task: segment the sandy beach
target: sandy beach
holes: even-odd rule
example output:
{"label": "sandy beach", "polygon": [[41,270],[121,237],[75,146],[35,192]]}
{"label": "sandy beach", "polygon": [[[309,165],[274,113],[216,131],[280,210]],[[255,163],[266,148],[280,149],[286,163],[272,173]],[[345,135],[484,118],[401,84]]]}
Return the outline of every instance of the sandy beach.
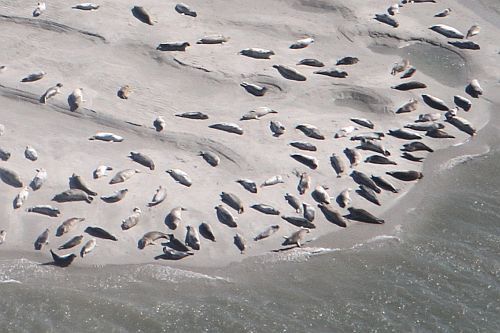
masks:
{"label": "sandy beach", "polygon": [[[282,239],[299,229],[279,216],[299,216],[283,197],[288,192],[316,208],[315,226],[305,239],[324,244],[323,236],[337,231],[339,242],[369,237],[379,231],[394,231],[405,217],[399,206],[420,182],[403,182],[385,174],[389,171],[424,170],[424,182],[436,168],[401,158],[401,145],[414,141],[395,138],[387,133],[414,122],[420,114],[441,112],[442,129],[456,138],[442,140],[425,136],[421,141],[434,149],[433,156],[449,156],[449,148],[476,139],[444,121],[444,112],[430,108],[421,98],[422,93],[440,98],[452,109],[455,94],[472,101],[471,111],[458,110],[458,116],[467,119],[479,132],[493,116],[492,105],[498,105],[498,26],[461,4],[450,2],[405,4],[394,17],[399,23],[397,29],[373,19],[390,5],[384,1],[301,1],[215,1],[190,3],[198,17],[181,15],[174,10],[175,3],[102,1],[98,10],[88,11],[73,9],[65,1],[51,1],[41,16],[32,17],[33,7],[17,1],[0,1],[1,65],[7,66],[0,74],[0,122],[6,129],[0,140],[0,148],[11,153],[7,161],[0,161],[0,167],[17,171],[25,187],[35,177],[37,167],[47,169],[48,179],[39,190],[30,192],[22,207],[14,210],[12,202],[21,189],[0,182],[0,229],[8,233],[0,251],[4,257],[28,258],[43,263],[53,261],[49,249],[55,249],[76,235],[84,235],[81,245],[57,253],[78,255],[73,264],[81,266],[150,263],[192,267],[223,266],[281,248]],[[137,241],[148,231],[162,231],[184,241],[188,224],[197,229],[202,222],[210,223],[217,242],[200,237],[202,247],[191,256],[180,261],[154,260],[161,253],[163,240],[139,250]],[[310,193],[318,185],[327,187],[332,207],[345,216],[349,212],[334,201],[343,189],[351,188],[352,207],[362,208],[385,220],[384,226],[349,220],[346,229],[327,221]],[[361,144],[350,136],[376,131],[385,133],[382,143],[398,165],[365,164],[364,159],[377,153],[360,149],[363,161],[352,169],[343,151]],[[377,206],[354,192],[358,187],[350,176],[352,170],[383,177],[399,188],[398,194],[383,190],[378,196],[382,206]],[[454,40],[428,29],[434,24],[446,24],[465,33],[475,23],[481,24],[481,33],[469,39],[480,45],[480,50],[463,50],[447,43]],[[80,175],[97,194],[92,202],[53,202],[53,196],[68,189],[72,173]],[[83,231],[89,226],[99,226],[114,235],[119,241],[97,239],[96,249],[83,258],[79,256],[81,246],[93,237]],[[392,67],[406,57],[417,72],[407,80],[391,74]],[[231,228],[218,221],[214,207],[223,204],[237,219],[238,227]],[[221,192],[235,193],[244,204],[242,215],[220,201]],[[266,48],[276,53],[269,59],[256,59],[237,54],[245,48]],[[60,237],[55,235],[59,224],[71,217],[86,218],[74,230]],[[300,82],[284,78],[272,65],[289,65],[308,79]],[[172,208],[185,207],[179,228],[171,230],[164,221]],[[62,212],[57,218],[26,212],[35,205],[52,205]],[[143,211],[139,224],[128,230],[122,230],[121,223],[137,206]],[[67,99],[75,88],[82,88],[84,101],[78,110],[70,112]],[[266,106],[278,112],[257,119],[239,120],[247,111]],[[147,26],[131,14],[134,5],[145,7],[156,23]],[[149,155],[155,163],[154,171],[127,158],[132,151]],[[135,168],[141,171],[121,184],[108,184],[115,172]],[[311,139],[294,127],[302,124],[314,124],[326,139]],[[289,157],[292,153],[316,156],[319,166],[314,170]],[[178,183],[167,173],[169,169],[181,169],[191,177],[192,185],[188,187]],[[189,41],[186,51],[157,51],[159,43]],[[243,129],[242,136],[208,127],[222,122],[235,123]],[[312,177],[311,188],[302,195],[297,192],[298,174],[305,172]],[[239,85],[244,81],[268,88],[264,97],[253,96]],[[427,88],[400,92],[390,87],[409,81],[424,82]],[[88,139],[99,132],[111,132],[124,138],[122,143]],[[213,45],[197,44],[197,39],[214,34],[224,35],[228,42]],[[464,88],[476,78],[485,92],[478,98],[469,97]],[[167,188],[167,200],[154,207],[147,206],[160,185]],[[347,167],[339,179],[330,163],[332,153],[339,155]],[[40,96],[56,83],[62,83],[61,93],[41,105]],[[100,197],[127,188],[126,198],[116,203],[105,203]],[[348,72],[347,78],[335,78],[313,73],[330,67]],[[37,252],[33,245],[38,236],[48,227],[50,242]],[[266,215],[250,207],[255,204],[267,204],[281,211],[279,215]],[[252,239],[271,225],[279,225],[279,231],[258,243]],[[198,153],[209,150],[220,157],[220,164],[213,168]],[[412,98],[418,100],[417,110],[399,115],[394,112]],[[314,143],[318,151],[301,151],[289,145],[293,140]],[[258,192],[252,194],[235,181],[245,178],[256,181]],[[106,178],[93,179],[93,172],[100,164],[113,167]],[[287,131],[277,138],[269,129],[271,121],[280,121]],[[324,69],[296,64],[307,57],[325,62]],[[175,116],[185,112],[202,112],[210,117],[204,121]],[[292,43],[306,37],[313,37],[315,42],[302,49],[290,49]],[[370,119],[375,125],[373,131],[349,121],[353,117]],[[232,240],[237,233],[247,240],[247,248],[242,255]],[[41,80],[27,83],[20,80],[35,71],[47,72]],[[24,149],[29,144],[40,154],[36,162],[25,158]],[[360,128],[341,139],[333,135],[346,125]],[[349,56],[360,58],[354,65],[335,66],[337,60]],[[152,122],[160,115],[166,120],[165,130],[156,132]],[[128,99],[120,99],[116,92],[126,84],[133,89]],[[280,175],[284,183],[260,187],[267,179]],[[442,19],[433,15],[452,5],[453,13]],[[415,152],[419,157],[428,157],[428,152]]]}

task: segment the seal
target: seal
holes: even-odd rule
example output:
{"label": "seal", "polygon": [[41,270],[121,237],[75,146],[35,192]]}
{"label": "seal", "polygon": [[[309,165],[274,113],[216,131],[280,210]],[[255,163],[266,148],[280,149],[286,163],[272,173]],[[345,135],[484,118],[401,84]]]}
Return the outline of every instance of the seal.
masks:
{"label": "seal", "polygon": [[238,183],[244,188],[251,193],[255,193],[254,194],[258,192],[257,186],[255,182],[249,179],[238,179],[236,182]]}
{"label": "seal", "polygon": [[265,204],[255,204],[251,206],[250,207],[264,214],[271,215],[280,215],[280,211],[277,209],[269,205]]}
{"label": "seal", "polygon": [[372,155],[368,157],[365,160],[366,163],[380,164],[385,165],[397,165],[397,163],[383,156],[379,155]]}
{"label": "seal", "polygon": [[388,134],[397,138],[407,140],[416,140],[424,138],[419,134],[413,132],[403,128],[399,129],[394,130],[390,130],[389,129]]}
{"label": "seal", "polygon": [[212,227],[206,222],[202,222],[199,227],[199,231],[201,235],[207,239],[211,240],[212,242],[216,242],[216,241]]}
{"label": "seal", "polygon": [[46,5],[45,2],[38,2],[37,6],[33,12],[33,14],[32,12],[33,17],[37,17],[41,15],[46,9]]}
{"label": "seal", "polygon": [[331,203],[331,199],[329,194],[328,194],[327,190],[324,186],[318,185],[313,191],[311,194],[311,195],[316,202],[321,203],[329,204]]}
{"label": "seal", "polygon": [[198,233],[196,229],[189,225],[186,226],[186,231],[185,244],[195,250],[200,250],[200,239]]}
{"label": "seal", "polygon": [[125,169],[116,173],[113,177],[109,182],[109,184],[116,184],[124,182],[129,179],[137,173],[140,173],[140,170],[134,169]]}
{"label": "seal", "polygon": [[421,142],[410,142],[412,143],[404,144],[402,150],[402,151],[411,152],[419,151],[423,151],[434,152],[434,150],[425,144]]}
{"label": "seal", "polygon": [[303,59],[296,64],[299,65],[304,65],[314,67],[323,67],[325,66],[324,63],[316,59],[308,58],[304,59]]}
{"label": "seal", "polygon": [[245,254],[244,253],[247,247],[247,243],[245,239],[239,233],[236,233],[235,237],[234,235],[234,243],[238,249],[239,249],[241,254]]}
{"label": "seal", "polygon": [[81,104],[84,102],[83,95],[83,88],[77,88],[73,90],[73,91],[68,97],[68,99],[67,99],[70,111],[75,111],[80,108]]}
{"label": "seal", "polygon": [[295,69],[289,66],[283,65],[273,65],[273,68],[277,69],[278,71],[284,78],[295,81],[306,81],[306,77],[301,73]]}
{"label": "seal", "polygon": [[421,82],[417,81],[411,81],[403,83],[390,87],[393,89],[403,91],[407,91],[417,89],[422,89],[427,88],[427,85]]}
{"label": "seal", "polygon": [[355,182],[360,185],[364,185],[373,190],[377,193],[381,193],[381,189],[377,186],[375,182],[372,180],[365,174],[361,172],[357,171],[354,170],[350,175]]}
{"label": "seal", "polygon": [[327,220],[335,224],[340,227],[344,227],[343,228],[347,227],[347,220],[335,209],[329,204],[319,203],[318,206]]}
{"label": "seal", "polygon": [[179,169],[170,169],[166,171],[175,181],[187,187],[189,187],[192,185],[192,181],[188,174],[185,172]]}
{"label": "seal", "polygon": [[301,248],[301,243],[303,242],[306,235],[306,234],[310,232],[310,230],[308,229],[301,229],[284,238],[286,239],[285,240],[282,244],[283,246],[290,245],[296,245]]}
{"label": "seal", "polygon": [[351,121],[355,123],[364,127],[371,128],[369,129],[374,129],[374,125],[373,122],[365,118],[357,118],[353,117],[355,118],[350,118]]}
{"label": "seal", "polygon": [[175,5],[175,10],[180,14],[187,15],[185,16],[197,17],[197,12],[193,10],[187,5],[183,3],[180,3]]}
{"label": "seal", "polygon": [[423,174],[421,172],[415,171],[409,170],[411,171],[400,171],[386,172],[386,174],[390,175],[395,178],[404,181],[414,181],[423,178]]}
{"label": "seal", "polygon": [[220,195],[222,202],[226,203],[229,206],[234,209],[239,213],[237,214],[242,214],[244,211],[244,207],[242,202],[240,198],[234,194],[232,193],[226,192],[222,192]]}
{"label": "seal", "polygon": [[359,189],[357,190],[356,191],[357,194],[369,201],[379,206],[381,206],[381,204],[376,194],[372,189],[367,187],[364,185],[360,185]]}
{"label": "seal", "polygon": [[375,183],[376,185],[382,189],[395,193],[398,193],[399,191],[396,187],[382,177],[380,176],[376,176],[372,175],[371,178]]}
{"label": "seal", "polygon": [[66,220],[57,228],[56,235],[57,236],[59,237],[73,230],[80,223],[86,220],[83,218],[74,217]]}
{"label": "seal", "polygon": [[303,133],[308,137],[319,140],[323,140],[326,138],[325,137],[319,130],[316,126],[309,124],[300,124],[295,127],[295,128],[299,130]]}
{"label": "seal", "polygon": [[130,152],[129,158],[130,158],[134,161],[150,169],[151,170],[155,170],[155,165],[154,161],[150,157],[145,154],[138,152]]}
{"label": "seal", "polygon": [[260,186],[261,188],[264,187],[271,186],[279,184],[284,183],[283,177],[280,175],[276,175],[274,176],[273,176],[264,181]]}
{"label": "seal", "polygon": [[397,74],[403,72],[409,68],[410,67],[410,63],[408,59],[402,59],[402,62],[400,63],[395,63],[391,71],[391,75],[395,76]]}
{"label": "seal", "polygon": [[350,195],[351,188],[346,188],[337,196],[336,201],[342,209],[343,208],[344,208],[351,204],[351,200],[352,202]]}
{"label": "seal", "polygon": [[301,213],[301,202],[298,198],[293,195],[289,193],[286,193],[284,197],[291,207],[295,209],[296,213]]}
{"label": "seal", "polygon": [[472,41],[454,41],[452,42],[448,42],[449,44],[461,49],[478,50],[480,50],[480,46],[474,42]]}
{"label": "seal", "polygon": [[34,82],[42,79],[46,74],[46,72],[42,71],[38,71],[40,72],[35,72],[31,74],[30,74],[22,79],[21,82],[27,83],[28,82]]}
{"label": "seal", "polygon": [[347,56],[338,60],[336,64],[337,66],[342,65],[353,65],[358,63],[359,61],[359,59],[357,57]]}
{"label": "seal", "polygon": [[210,166],[215,167],[219,165],[220,161],[220,157],[216,154],[210,151],[200,151],[198,155],[203,157],[203,158]]}
{"label": "seal", "polygon": [[382,219],[376,217],[367,211],[363,209],[351,207],[348,208],[349,214],[347,217],[348,219],[355,220],[361,222],[377,224],[382,224],[386,222]]}
{"label": "seal", "polygon": [[162,116],[159,116],[154,120],[153,125],[156,131],[159,132],[163,131],[165,129],[166,123]]}
{"label": "seal", "polygon": [[277,114],[278,112],[268,107],[259,107],[246,113],[239,119],[242,120],[251,120],[255,119],[257,120],[268,114]]}
{"label": "seal", "polygon": [[80,3],[82,4],[78,4],[72,7],[72,9],[86,10],[88,11],[95,10],[99,9],[100,6],[96,4],[92,3]]}
{"label": "seal", "polygon": [[123,190],[116,191],[112,194],[107,196],[101,196],[101,198],[104,202],[109,203],[115,203],[121,201],[126,195],[128,191],[128,189],[121,189]]}
{"label": "seal", "polygon": [[399,13],[399,9],[400,5],[398,4],[394,4],[390,6],[387,10],[388,14],[392,16],[393,16]]}
{"label": "seal", "polygon": [[237,218],[233,216],[229,210],[223,206],[219,205],[215,207],[218,220],[222,223],[232,228],[236,228],[237,226]]}
{"label": "seal", "polygon": [[158,45],[156,49],[160,51],[180,51],[184,52],[186,49],[186,47],[190,46],[190,43],[185,41],[174,41],[176,42],[171,42],[161,43]]}
{"label": "seal", "polygon": [[383,154],[385,156],[390,156],[391,154],[381,143],[373,141],[374,140],[363,140],[359,146],[356,147],[363,150],[368,150]]}
{"label": "seal", "polygon": [[340,178],[344,172],[345,172],[346,168],[344,161],[340,158],[340,156],[334,153],[330,156],[330,162],[333,168],[337,175],[337,178]]}
{"label": "seal", "polygon": [[93,251],[96,245],[96,239],[94,238],[92,238],[84,244],[85,245],[81,248],[80,255],[82,258],[88,254],[92,251]]}
{"label": "seal", "polygon": [[125,139],[124,138],[120,136],[113,133],[102,132],[98,132],[93,136],[88,139],[91,140],[97,140],[109,142],[121,142]]}
{"label": "seal", "polygon": [[131,87],[128,85],[124,85],[118,90],[117,95],[119,98],[124,99],[128,99],[129,96],[132,91]]}
{"label": "seal", "polygon": [[69,249],[81,244],[82,241],[84,236],[82,235],[77,235],[79,236],[75,236],[62,245],[58,247],[58,250]]}
{"label": "seal", "polygon": [[210,128],[215,129],[234,134],[241,135],[243,134],[243,129],[239,126],[236,124],[232,123],[222,122],[223,123],[218,123],[207,126]]}
{"label": "seal", "polygon": [[184,112],[186,113],[176,114],[174,115],[177,117],[186,118],[188,119],[203,120],[209,119],[209,117],[207,114],[200,112]]}
{"label": "seal", "polygon": [[159,255],[154,258],[156,260],[160,259],[171,260],[179,260],[189,256],[195,255],[191,252],[185,252],[167,248],[168,247],[163,247],[163,254]]}
{"label": "seal", "polygon": [[197,41],[197,44],[222,44],[226,42],[228,42],[229,38],[224,36],[220,34],[216,34],[214,35],[208,35],[201,38]]}
{"label": "seal", "polygon": [[319,165],[318,163],[319,163],[318,159],[315,157],[303,154],[291,154],[290,157],[291,157],[297,161],[307,166],[311,169],[317,169]]}
{"label": "seal", "polygon": [[313,43],[314,43],[315,39],[311,37],[307,37],[307,38],[300,39],[291,44],[289,48],[292,49],[301,49],[307,47]]}
{"label": "seal", "polygon": [[154,22],[152,18],[148,12],[147,11],[147,10],[140,6],[134,6],[132,9],[132,13],[134,17],[135,17],[142,22],[149,25],[154,25]]}
{"label": "seal", "polygon": [[41,250],[43,246],[48,244],[49,230],[50,229],[45,229],[37,238],[35,241],[34,246],[35,250]]}
{"label": "seal", "polygon": [[379,22],[387,24],[395,28],[399,27],[399,23],[398,21],[387,14],[383,13],[385,14],[375,14],[375,20],[379,21]]}
{"label": "seal", "polygon": [[126,218],[122,220],[121,229],[123,230],[127,230],[137,225],[140,221],[140,220],[142,213],[141,209],[137,207],[133,208],[133,213]]}
{"label": "seal", "polygon": [[449,108],[445,103],[444,101],[438,98],[431,95],[425,94],[423,94],[422,97],[425,103],[432,108],[442,111],[447,111],[450,109]]}
{"label": "seal", "polygon": [[446,121],[454,126],[460,130],[472,136],[476,135],[476,130],[471,123],[467,120],[463,118],[458,116],[446,115]]}
{"label": "seal", "polygon": [[29,187],[27,186],[21,190],[15,198],[14,201],[14,209],[17,209],[21,207],[28,198],[29,194]]}
{"label": "seal", "polygon": [[314,221],[315,217],[315,211],[314,206],[304,202],[302,205],[303,207],[303,217],[308,221],[312,223]]}
{"label": "seal", "polygon": [[55,86],[51,87],[48,89],[46,91],[40,98],[40,103],[45,104],[46,104],[47,100],[61,93],[62,83],[57,83]]}
{"label": "seal", "polygon": [[424,159],[424,157],[418,157],[414,155],[407,152],[403,152],[401,156],[401,157],[413,162],[422,162]]}
{"label": "seal", "polygon": [[19,188],[25,187],[24,186],[20,176],[16,171],[2,167],[0,167],[0,179],[5,183],[8,185]]}
{"label": "seal", "polygon": [[96,179],[106,176],[107,176],[107,171],[109,171],[113,170],[113,168],[109,166],[101,165],[94,170],[93,174],[93,178]]}
{"label": "seal", "polygon": [[458,95],[455,95],[454,98],[454,102],[458,107],[462,108],[466,112],[470,110],[472,106],[472,102],[466,98],[462,96]]}
{"label": "seal", "polygon": [[424,122],[437,121],[441,119],[441,113],[428,113],[426,114],[421,114],[415,122],[419,123],[420,122]]}
{"label": "seal", "polygon": [[310,188],[311,184],[311,178],[308,173],[304,172],[302,172],[299,177],[299,181],[297,187],[297,189],[300,195],[302,195]]}
{"label": "seal", "polygon": [[445,17],[449,15],[452,11],[452,9],[451,8],[447,8],[443,10],[442,11],[435,14],[434,17]]}
{"label": "seal", "polygon": [[434,138],[454,138],[456,137],[452,135],[441,129],[432,129],[426,132],[426,136]]}
{"label": "seal", "polygon": [[481,27],[479,25],[475,24],[473,25],[472,25],[470,29],[469,29],[467,33],[466,38],[469,38],[475,36],[479,34],[481,30]]}
{"label": "seal", "polygon": [[276,120],[272,121],[270,121],[270,129],[273,134],[274,137],[278,137],[285,133],[286,129],[282,123]]}
{"label": "seal", "polygon": [[0,245],[4,243],[6,238],[7,232],[5,230],[1,230],[0,233]]}
{"label": "seal", "polygon": [[275,55],[274,51],[265,49],[257,48],[247,48],[240,51],[239,54],[242,55],[253,58],[258,59],[270,59],[271,55]]}
{"label": "seal", "polygon": [[280,226],[278,225],[271,225],[271,226],[267,228],[263,231],[258,234],[258,235],[254,237],[254,241],[258,241],[269,237],[273,234],[280,230]]}
{"label": "seal", "polygon": [[416,72],[416,68],[412,66],[411,66],[402,74],[400,78],[403,79],[412,77]]}
{"label": "seal", "polygon": [[0,159],[3,161],[7,161],[11,157],[11,153],[5,150],[0,148]]}
{"label": "seal", "polygon": [[179,206],[177,206],[172,209],[166,217],[165,220],[165,224],[168,226],[173,230],[177,229],[177,228],[182,220],[182,211],[186,211],[186,208]]}
{"label": "seal", "polygon": [[316,228],[316,227],[313,223],[309,222],[306,218],[295,216],[286,216],[282,215],[281,218],[291,224],[298,227],[312,229]]}
{"label": "seal", "polygon": [[92,236],[100,238],[110,240],[115,241],[119,240],[116,237],[107,231],[99,227],[96,227],[88,226],[85,230],[86,233]]}
{"label": "seal", "polygon": [[316,71],[312,73],[331,77],[336,78],[346,78],[348,75],[349,74],[345,71],[343,71],[333,68],[329,69]]}
{"label": "seal", "polygon": [[53,207],[49,205],[38,205],[29,208],[25,211],[30,212],[31,212],[52,217],[56,217],[60,214],[60,210],[57,208]]}
{"label": "seal", "polygon": [[462,39],[466,36],[463,36],[465,35],[455,28],[442,24],[438,24],[430,27],[429,29],[434,31],[445,36],[445,37],[450,38]]}
{"label": "seal", "polygon": [[186,252],[188,252],[190,249],[186,246],[184,242],[182,242],[178,239],[172,234],[168,234],[169,238],[169,242],[165,244],[172,249],[179,251]]}
{"label": "seal", "polygon": [[445,127],[442,123],[438,123],[432,122],[434,123],[426,124],[415,124],[411,123],[404,126],[404,128],[407,128],[418,131],[426,131],[424,132],[430,131],[436,129],[442,129]]}
{"label": "seal", "polygon": [[467,87],[466,90],[466,92],[474,98],[479,98],[479,96],[483,94],[483,90],[479,83],[480,82],[476,79],[473,79]]}
{"label": "seal", "polygon": [[344,152],[350,163],[350,167],[352,168],[360,163],[362,156],[358,149],[354,148],[345,148],[343,152]]}
{"label": "seal", "polygon": [[167,195],[167,193],[166,188],[160,185],[158,189],[156,191],[151,201],[151,202],[148,203],[148,207],[156,206],[157,205],[161,203],[166,199]]}
{"label": "seal", "polygon": [[242,87],[249,93],[255,96],[260,97],[264,96],[268,89],[266,88],[268,87],[261,86],[259,85],[246,82],[243,82],[239,85]]}
{"label": "seal", "polygon": [[73,173],[71,177],[70,178],[70,188],[73,189],[78,189],[83,191],[87,194],[91,196],[96,196],[97,194],[96,192],[92,190],[88,187],[83,179],[78,175],[74,173]]}
{"label": "seal", "polygon": [[61,256],[57,254],[51,249],[50,252],[51,254],[55,265],[61,267],[68,267],[73,261],[76,257],[76,255],[72,253],[67,255]]}
{"label": "seal", "polygon": [[38,154],[36,150],[31,146],[30,147],[29,145],[25,147],[25,151],[24,152],[25,158],[32,161],[36,161],[38,158]]}
{"label": "seal", "polygon": [[353,141],[357,141],[376,140],[382,140],[382,138],[386,136],[385,135],[383,132],[369,132],[365,133],[362,133],[351,137],[350,140]]}
{"label": "seal", "polygon": [[345,137],[350,134],[359,129],[358,127],[352,126],[345,126],[337,131],[334,135],[334,138],[338,139],[339,138]]}

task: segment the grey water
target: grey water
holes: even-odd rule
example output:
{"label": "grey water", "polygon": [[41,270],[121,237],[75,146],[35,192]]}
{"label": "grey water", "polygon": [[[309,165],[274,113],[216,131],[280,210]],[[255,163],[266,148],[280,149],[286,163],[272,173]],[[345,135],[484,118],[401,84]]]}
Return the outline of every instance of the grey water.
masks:
{"label": "grey water", "polygon": [[63,270],[23,260],[0,260],[0,320],[2,332],[86,332],[90,331],[113,332],[421,332],[498,332],[500,328],[500,184],[500,150],[493,150],[485,155],[455,159],[438,170],[420,191],[424,193],[402,216],[392,216],[390,223],[403,225],[395,233],[376,237],[348,248],[338,249],[332,244],[330,249],[303,250],[255,258],[223,269],[200,272],[171,268],[167,265],[108,266],[101,268],[74,268]]}

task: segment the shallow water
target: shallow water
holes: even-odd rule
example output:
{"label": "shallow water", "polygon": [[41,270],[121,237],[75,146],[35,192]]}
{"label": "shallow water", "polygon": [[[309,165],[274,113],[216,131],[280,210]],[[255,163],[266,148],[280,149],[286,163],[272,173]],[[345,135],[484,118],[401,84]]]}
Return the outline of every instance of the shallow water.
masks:
{"label": "shallow water", "polygon": [[403,228],[394,235],[379,236],[349,249],[310,249],[260,257],[226,269],[204,274],[157,265],[151,265],[62,270],[48,266],[40,266],[25,260],[1,261],[0,316],[5,332],[61,331],[152,332],[170,331],[255,332],[328,332],[332,331],[367,332],[496,332],[500,326],[500,210],[500,177],[492,177],[500,162],[500,151],[494,151],[484,156],[464,160],[444,172],[437,173],[428,189],[428,194],[416,208],[408,211]]}

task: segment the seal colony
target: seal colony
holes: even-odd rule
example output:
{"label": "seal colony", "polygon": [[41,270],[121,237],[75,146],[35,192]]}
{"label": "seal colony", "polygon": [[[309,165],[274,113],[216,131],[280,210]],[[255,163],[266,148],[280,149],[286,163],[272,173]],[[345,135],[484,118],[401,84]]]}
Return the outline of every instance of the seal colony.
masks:
{"label": "seal colony", "polygon": [[[302,11],[287,33],[279,30],[272,36],[252,25],[227,2],[193,6],[186,4],[113,8],[113,18],[104,30],[97,23],[109,14],[104,4],[69,5],[54,0],[38,15],[46,21],[76,27],[60,33],[31,24],[25,27],[0,18],[0,25],[21,35],[34,32],[47,35],[40,48],[58,50],[47,57],[18,60],[15,55],[30,50],[4,39],[6,70],[0,74],[0,90],[2,134],[0,138],[1,238],[1,252],[21,247],[42,262],[53,261],[57,266],[149,262],[159,259],[211,265],[296,247],[314,246],[316,237],[335,231],[341,233],[398,224],[396,217],[386,218],[384,211],[423,177],[421,161],[439,149],[471,139],[484,124],[485,97],[489,97],[491,78],[471,72],[466,82],[456,82],[453,87],[444,86],[412,61],[389,55],[375,56],[366,45],[379,40],[372,37],[405,34],[403,40],[427,39],[468,59],[481,57],[480,62],[489,62],[488,26],[476,17],[458,20],[462,9],[450,1],[439,5],[419,2],[390,6],[382,0],[376,17],[356,1],[345,5],[352,17],[334,16],[346,29],[334,33],[335,41],[313,27],[306,20],[331,22],[331,12],[315,9]],[[16,4],[7,7],[8,15],[33,19],[32,9]],[[221,32],[204,23],[212,17],[222,22],[241,21],[237,28],[224,24]],[[66,59],[77,51],[92,60]],[[448,6],[454,6],[445,17],[434,15]],[[354,30],[353,23],[364,23],[368,31]],[[282,3],[285,17],[295,10]],[[410,20],[422,19],[421,26],[409,25]],[[140,47],[130,47],[131,40],[141,40]]]}

